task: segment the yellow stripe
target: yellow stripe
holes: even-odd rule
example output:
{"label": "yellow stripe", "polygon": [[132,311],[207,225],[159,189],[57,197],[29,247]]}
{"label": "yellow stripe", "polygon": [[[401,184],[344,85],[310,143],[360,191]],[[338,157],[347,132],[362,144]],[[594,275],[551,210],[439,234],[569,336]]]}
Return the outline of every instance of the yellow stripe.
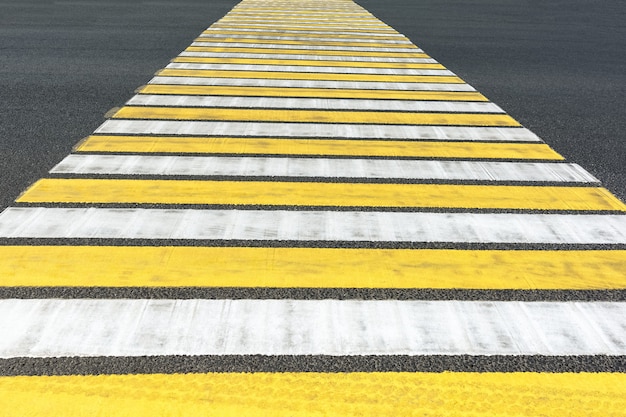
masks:
{"label": "yellow stripe", "polygon": [[235,58],[222,58],[192,57],[183,56],[172,59],[171,62],[182,63],[210,63],[233,64],[260,65],[297,66],[315,66],[338,67],[375,68],[423,69],[446,69],[443,65],[436,63],[397,63],[367,62],[352,61],[348,62],[340,61],[302,60],[297,59],[291,60],[269,59]]}
{"label": "yellow stripe", "polygon": [[228,53],[245,53],[268,54],[283,54],[304,55],[327,56],[349,56],[372,57],[410,58],[431,58],[426,53],[387,52],[347,51],[323,50],[289,49],[261,48],[227,47],[204,47],[190,46],[184,51],[191,52],[205,52]]}
{"label": "yellow stripe", "polygon": [[455,101],[488,101],[484,96],[477,92],[420,91],[394,90],[374,90],[340,89],[303,88],[293,87],[257,87],[235,86],[206,86],[184,85],[169,85],[149,84],[138,91],[143,94],[163,94],[239,96],[274,97],[313,97],[336,98],[381,99],[408,100]]}
{"label": "yellow stripe", "polygon": [[252,205],[337,206],[480,208],[562,210],[617,210],[626,211],[626,206],[604,188],[588,187],[452,185],[446,184],[373,184],[294,182],[173,180],[67,179],[40,179],[16,200],[22,203],[58,202],[63,203],[139,203],[184,204]]}
{"label": "yellow stripe", "polygon": [[288,30],[292,31],[296,30],[301,31],[322,31],[331,32],[354,33],[382,33],[397,34],[398,32],[389,27],[380,26],[378,27],[348,27],[344,25],[320,25],[304,24],[297,26],[290,26],[293,24],[279,24],[275,23],[270,25],[252,24],[244,24],[246,23],[237,24],[233,22],[225,23],[216,22],[211,28],[253,29],[259,29],[264,30],[275,29]]}
{"label": "yellow stripe", "polygon": [[257,287],[280,288],[392,288],[483,289],[531,290],[536,289],[626,289],[626,251],[517,251],[497,250],[493,251],[453,250],[286,248],[195,247],[114,247],[92,246],[0,246],[0,273],[2,286],[139,287]]}
{"label": "yellow stripe", "polygon": [[306,373],[237,373],[70,376],[0,377],[0,407],[4,416],[111,416],[257,416],[295,417],[314,416],[345,417],[368,416],[465,416],[482,417],[505,416],[529,417],[544,416],[593,417],[623,417],[626,406],[626,373],[394,373]]}
{"label": "yellow stripe", "polygon": [[170,69],[162,69],[157,75],[161,76],[190,77],[223,78],[271,79],[302,80],[354,81],[375,82],[395,82],[418,83],[449,83],[460,84],[465,83],[460,78],[453,76],[430,76],[408,75],[393,75],[359,74],[320,73],[281,72],[263,71],[242,71],[208,70]]}
{"label": "yellow stripe", "polygon": [[[284,33],[256,31],[252,32],[248,31],[224,30],[207,30],[202,33],[208,35],[243,35],[266,36],[296,36],[297,34]],[[360,35],[356,35],[334,34],[330,35],[326,34],[307,33],[302,35],[305,37],[316,38],[326,38],[331,37],[337,39],[363,38],[368,36]],[[375,40],[388,40],[409,41],[405,36],[376,36]]]}
{"label": "yellow stripe", "polygon": [[127,107],[122,108],[114,114],[112,118],[141,119],[196,120],[211,121],[244,121],[277,122],[339,123],[369,124],[432,125],[498,126],[519,126],[518,122],[506,114],[475,114],[453,113],[426,113],[347,111],[305,110],[271,110],[215,108],[153,107]]}
{"label": "yellow stripe", "polygon": [[291,139],[203,137],[108,136],[90,136],[76,147],[77,152],[100,152],[167,153],[183,154],[189,153],[224,154],[306,155],[312,155],[406,157],[446,158],[527,159],[562,160],[565,159],[545,144],[539,143],[526,144],[457,142],[434,142],[375,140]]}
{"label": "yellow stripe", "polygon": [[357,47],[386,48],[412,48],[417,49],[416,45],[408,44],[397,44],[358,42],[351,42],[338,40],[336,41],[322,41],[282,40],[253,39],[249,38],[222,38],[218,39],[214,38],[196,38],[194,42],[231,43],[270,44],[287,45],[323,46],[334,46]]}

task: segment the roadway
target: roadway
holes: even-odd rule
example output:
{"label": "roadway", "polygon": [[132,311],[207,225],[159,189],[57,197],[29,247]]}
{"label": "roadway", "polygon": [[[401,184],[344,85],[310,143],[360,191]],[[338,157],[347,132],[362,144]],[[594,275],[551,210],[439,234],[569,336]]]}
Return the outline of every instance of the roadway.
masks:
{"label": "roadway", "polygon": [[[329,415],[492,414],[617,415],[624,409],[624,282],[626,233],[625,206],[579,165],[566,161],[516,120],[392,29],[347,0],[328,0],[331,14],[312,3],[247,1],[202,34],[164,69],[136,83],[136,95],[90,128],[85,139],[0,215],[0,331],[1,409],[27,414],[61,413],[65,415],[187,413],[294,415],[318,412]],[[75,2],[58,2],[53,7],[77,7]]]}

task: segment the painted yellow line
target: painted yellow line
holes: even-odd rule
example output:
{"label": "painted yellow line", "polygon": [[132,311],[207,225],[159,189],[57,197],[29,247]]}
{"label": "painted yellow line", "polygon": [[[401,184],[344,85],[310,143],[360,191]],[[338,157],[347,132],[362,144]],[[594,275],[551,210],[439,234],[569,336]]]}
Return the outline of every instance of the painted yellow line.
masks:
{"label": "painted yellow line", "polygon": [[337,98],[374,99],[413,100],[446,101],[475,101],[488,102],[487,98],[477,92],[420,91],[400,90],[375,90],[341,89],[304,88],[292,87],[258,87],[236,86],[206,86],[184,85],[169,85],[149,84],[138,90],[142,94],[204,95],[223,96],[287,97]]}
{"label": "painted yellow line", "polygon": [[329,416],[353,417],[360,416],[465,416],[482,417],[505,416],[530,417],[543,416],[594,417],[622,417],[626,408],[626,374],[620,373],[320,373],[301,373],[240,373],[115,375],[10,377],[0,377],[0,406],[5,416],[148,416],[274,416],[278,417]]}
{"label": "painted yellow line", "polygon": [[416,207],[475,208],[555,210],[615,210],[626,211],[626,205],[602,187],[517,186],[465,185],[433,184],[386,184],[248,181],[164,180],[78,179],[40,179],[15,201],[22,203],[140,203],[173,204],[260,205],[319,206]]}
{"label": "painted yellow line", "polygon": [[348,111],[304,110],[271,110],[216,108],[152,107],[131,107],[127,106],[122,108],[114,114],[112,118],[125,119],[158,119],[181,120],[226,121],[290,122],[329,123],[377,124],[402,125],[452,125],[475,126],[519,126],[518,122],[506,114],[484,114],[383,112]]}
{"label": "painted yellow line", "polygon": [[354,33],[398,34],[397,31],[388,26],[364,27],[349,27],[344,24],[324,25],[319,24],[317,25],[307,23],[299,25],[295,25],[291,23],[280,24],[276,23],[270,24],[236,23],[232,22],[226,23],[217,22],[211,26],[211,28],[224,29],[232,28],[237,30],[244,29],[258,29],[265,30],[276,29],[294,31],[294,30],[306,32],[309,31],[322,31],[331,32]]}
{"label": "painted yellow line", "polygon": [[418,83],[439,83],[462,84],[465,82],[456,76],[434,76],[412,75],[388,75],[366,74],[319,73],[284,72],[262,71],[243,71],[209,70],[167,69],[162,70],[157,74],[161,76],[192,77],[215,78],[236,78],[261,79],[313,80],[334,81],[354,81],[377,82],[395,82]]}
{"label": "painted yellow line", "polygon": [[113,287],[245,287],[292,288],[401,288],[551,290],[574,289],[626,289],[626,251],[545,251],[393,249],[193,247],[162,247],[52,246],[0,246],[0,264],[1,286],[12,287],[28,286]]}
{"label": "painted yellow line", "polygon": [[[295,36],[295,34],[283,33],[279,33],[268,31],[265,32],[261,31],[256,31],[252,32],[248,31],[224,30],[207,30],[202,33],[208,35],[245,35],[268,36]],[[395,36],[386,36],[382,35],[374,37],[377,40],[387,40],[408,41],[407,37]],[[356,35],[334,34],[329,37],[340,39],[348,39],[358,37],[362,38],[368,36],[364,35]],[[329,38],[328,34],[305,33],[307,34],[301,34],[308,38]]]}
{"label": "painted yellow line", "polygon": [[285,139],[259,138],[192,137],[127,136],[89,136],[76,147],[77,152],[119,152],[142,153],[166,153],[183,154],[187,153],[226,154],[304,155],[403,157],[447,158],[524,159],[563,160],[564,158],[545,144],[539,143],[525,144],[458,142],[432,142],[380,140]]}
{"label": "painted yellow line", "polygon": [[201,42],[240,43],[263,44],[297,45],[330,46],[364,47],[369,47],[373,48],[377,47],[382,48],[412,48],[417,49],[416,45],[408,44],[394,44],[378,43],[356,42],[352,42],[339,40],[335,41],[317,41],[287,40],[271,40],[261,39],[239,38],[201,38],[195,38],[195,42]]}
{"label": "painted yellow line", "polygon": [[296,49],[255,48],[233,47],[206,47],[190,46],[184,51],[193,52],[242,53],[271,54],[313,55],[318,56],[349,56],[372,57],[410,58],[431,58],[426,53],[387,52],[382,52],[352,51],[320,50]]}
{"label": "painted yellow line", "polygon": [[377,68],[410,69],[446,69],[443,65],[436,63],[407,63],[387,62],[341,61],[303,60],[295,59],[291,60],[275,59],[230,58],[189,57],[185,56],[174,58],[171,62],[180,63],[209,63],[232,64],[260,65],[297,66],[317,66],[340,67]]}

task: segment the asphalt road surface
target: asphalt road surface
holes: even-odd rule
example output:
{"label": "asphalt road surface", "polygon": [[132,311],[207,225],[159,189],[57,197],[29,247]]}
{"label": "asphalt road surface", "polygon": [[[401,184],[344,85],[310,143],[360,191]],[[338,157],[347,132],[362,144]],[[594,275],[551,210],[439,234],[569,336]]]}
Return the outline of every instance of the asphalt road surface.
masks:
{"label": "asphalt road surface", "polygon": [[[578,163],[600,179],[606,187],[622,199],[626,199],[626,147],[623,142],[626,129],[626,4],[616,0],[591,3],[582,0],[549,2],[508,0],[449,1],[429,0],[361,0],[359,4],[406,36],[542,138],[571,162]],[[137,87],[145,83],[174,56],[184,49],[199,32],[221,17],[238,2],[225,0],[147,1],[84,1],[2,0],[0,4],[0,169],[0,208],[6,207],[29,185],[39,178],[70,152],[73,145],[103,122],[105,112],[129,99]]]}

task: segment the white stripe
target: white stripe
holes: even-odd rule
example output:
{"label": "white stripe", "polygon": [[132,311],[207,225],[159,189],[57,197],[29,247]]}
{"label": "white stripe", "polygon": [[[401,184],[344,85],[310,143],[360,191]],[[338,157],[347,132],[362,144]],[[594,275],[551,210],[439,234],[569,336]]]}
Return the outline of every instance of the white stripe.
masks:
{"label": "white stripe", "polygon": [[278,157],[172,156],[136,155],[91,155],[71,154],[51,170],[53,174],[111,174],[130,175],[235,176],[292,177],[367,178],[392,178],[438,180],[518,181],[577,182],[599,182],[577,164],[555,163],[468,161],[381,160],[375,159],[298,158]]}
{"label": "white stripe", "polygon": [[266,79],[260,78],[256,79],[236,78],[182,77],[156,76],[148,84],[185,85],[241,86],[260,87],[283,87],[316,88],[353,89],[386,90],[429,91],[452,91],[459,92],[476,91],[473,87],[464,83],[449,83],[393,82],[354,81],[299,80],[281,79]]}
{"label": "white stripe", "polygon": [[359,300],[132,300],[91,300],[9,299],[0,301],[0,358],[29,357],[155,356],[160,355],[318,355],[344,356],[355,355],[618,355],[626,355],[626,304],[617,302],[510,302]]}
{"label": "white stripe", "polygon": [[588,244],[626,244],[626,215],[470,213],[390,212],[255,210],[146,209],[11,207],[0,214],[0,237],[15,238],[101,238],[124,239],[163,239],[269,241],[423,242],[478,243]]}
{"label": "white stripe", "polygon": [[256,48],[285,49],[310,50],[335,51],[347,51],[370,52],[410,53],[423,53],[419,48],[395,48],[373,47],[339,46],[309,45],[293,45],[261,43],[259,44],[231,42],[199,42],[195,41],[189,46],[196,47],[229,48]]}
{"label": "white stripe", "polygon": [[535,142],[542,141],[528,129],[512,127],[483,127],[386,125],[291,123],[189,121],[149,120],[134,120],[112,119],[105,122],[94,132],[100,134],[132,134],[149,135],[153,134],[207,136],[246,136],[269,137],[374,139],[440,140],[448,141],[502,141]]}
{"label": "white stripe", "polygon": [[384,37],[391,37],[406,38],[405,36],[396,32],[382,33],[371,32],[373,33],[359,32],[323,31],[307,30],[309,31],[299,30],[286,30],[269,28],[265,29],[243,28],[227,28],[209,27],[205,32],[216,31],[224,32],[222,31],[249,32],[253,33],[258,32],[273,32],[279,34],[304,34],[302,35],[311,34],[336,35],[349,35],[358,36],[377,37],[375,36]]}
{"label": "white stripe", "polygon": [[198,36],[199,38],[210,39],[219,39],[223,38],[236,39],[248,39],[271,40],[300,41],[339,42],[337,43],[346,42],[373,43],[390,44],[400,44],[413,45],[409,40],[397,40],[375,39],[360,37],[344,37],[338,38],[312,37],[302,36],[298,37],[294,36],[279,36],[257,35],[224,34],[208,34],[204,33]]}
{"label": "white stripe", "polygon": [[468,113],[504,113],[504,111],[495,104],[487,102],[422,101],[392,100],[339,99],[325,98],[289,98],[267,97],[206,96],[162,95],[136,95],[125,104],[133,106],[200,107],[245,108],[317,109],[330,110],[394,111]]}
{"label": "white stripe", "polygon": [[191,63],[171,63],[165,68],[201,70],[218,70],[241,71],[258,71],[281,72],[329,73],[348,74],[366,74],[389,75],[419,75],[442,76],[454,76],[455,74],[448,70],[442,69],[418,69],[374,68],[352,67],[322,66],[305,66],[283,65],[247,64],[249,65],[235,64],[213,64]]}
{"label": "white stripe", "polygon": [[439,63],[431,58],[401,58],[379,57],[340,56],[307,55],[262,53],[263,54],[251,53],[235,53],[213,52],[205,52],[183,51],[178,56],[185,57],[232,58],[268,59],[285,60],[307,60],[330,61],[357,62],[370,62],[419,64],[424,63]]}

